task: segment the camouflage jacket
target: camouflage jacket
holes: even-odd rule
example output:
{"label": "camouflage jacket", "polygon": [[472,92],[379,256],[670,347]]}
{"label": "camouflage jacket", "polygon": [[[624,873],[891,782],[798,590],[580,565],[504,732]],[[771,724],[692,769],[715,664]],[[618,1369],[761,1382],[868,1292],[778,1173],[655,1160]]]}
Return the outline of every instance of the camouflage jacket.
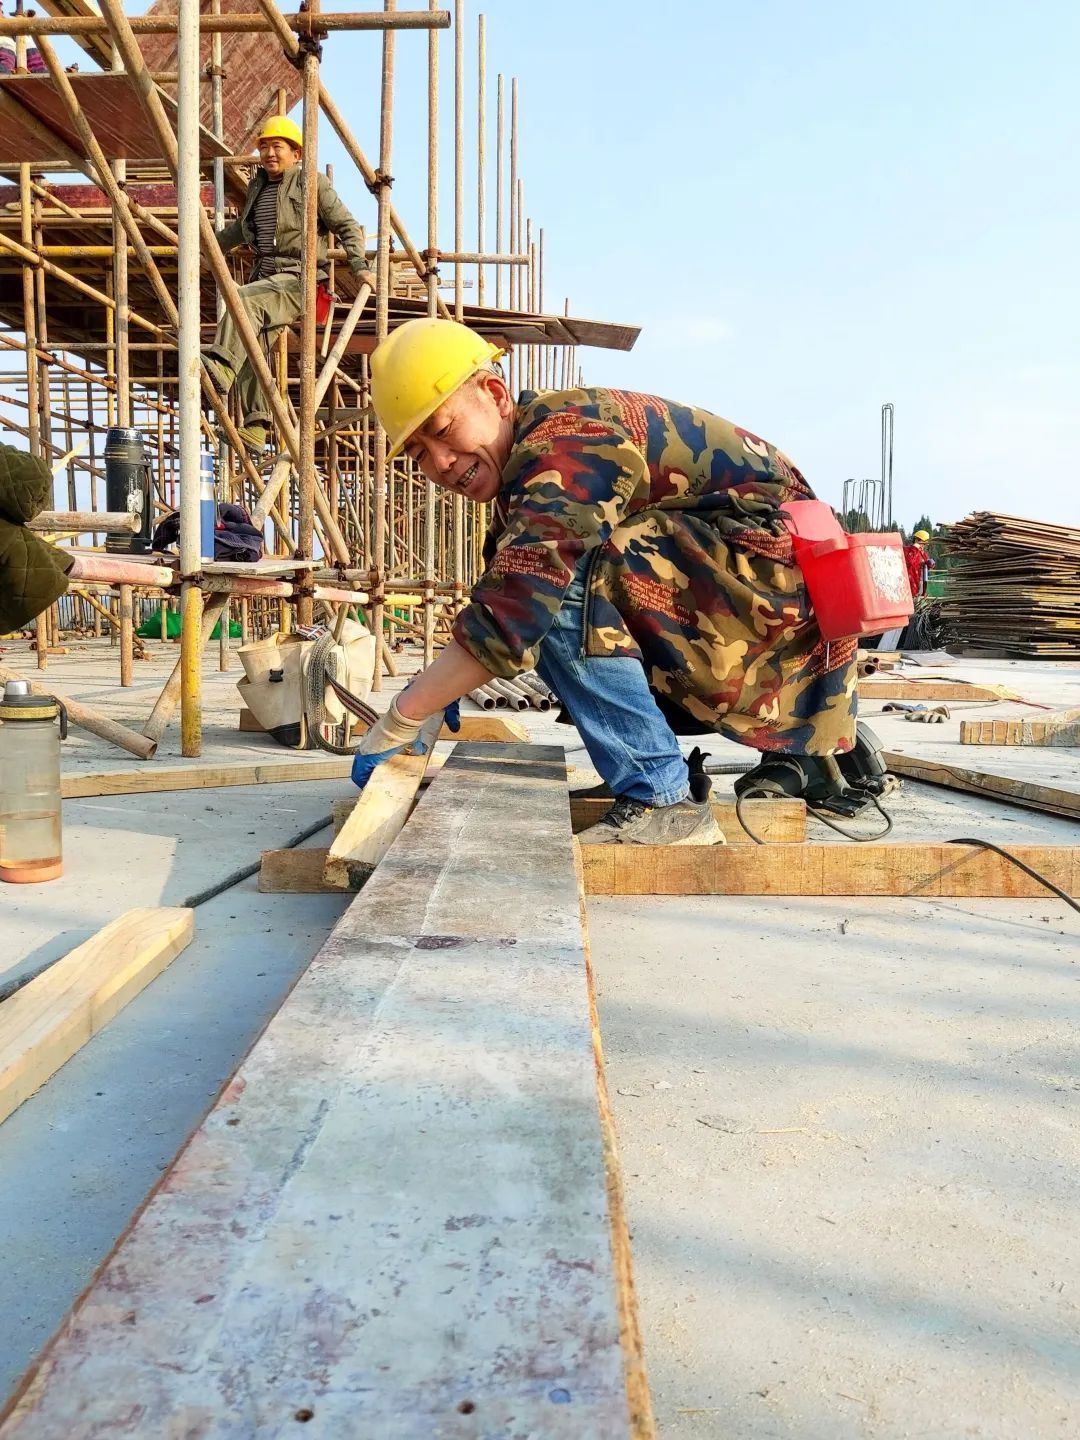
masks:
{"label": "camouflage jacket", "polygon": [[506,677],[532,667],[580,559],[590,553],[581,652],[589,656],[632,655],[642,660],[652,689],[711,728],[756,748],[822,755],[850,749],[855,739],[855,642],[822,642],[778,507],[788,500],[813,497],[806,480],[782,453],[756,436],[706,411],[639,394],[602,388],[522,395],[511,453],[485,545],[485,570],[454,625],[454,638],[495,675]]}
{"label": "camouflage jacket", "polygon": [[[266,184],[279,183],[282,187],[278,202],[275,242],[277,272],[300,273],[301,264],[303,220],[303,192],[301,166],[297,164],[287,171],[279,182],[271,182],[265,170],[260,166],[249,183],[240,215],[221,229],[216,236],[220,248],[226,253],[239,244],[255,245],[253,211],[259,194]],[[346,250],[351,270],[357,275],[371,267],[365,257],[365,233],[340,199],[327,177],[318,173],[318,215],[317,238],[318,267],[321,273],[328,269],[328,233],[333,232]]]}

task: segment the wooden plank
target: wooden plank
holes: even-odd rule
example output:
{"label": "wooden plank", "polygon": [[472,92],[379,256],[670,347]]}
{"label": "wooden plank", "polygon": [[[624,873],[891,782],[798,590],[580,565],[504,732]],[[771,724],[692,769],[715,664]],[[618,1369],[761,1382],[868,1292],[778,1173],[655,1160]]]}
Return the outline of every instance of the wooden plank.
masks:
{"label": "wooden plank", "polygon": [[0,1006],[0,1121],[6,1118],[57,1071],[185,948],[193,936],[193,910],[185,908],[142,908],[126,912],[26,984]]}
{"label": "wooden plank", "polygon": [[[750,850],[743,846],[659,847],[628,845],[580,847],[586,893],[590,895],[807,895],[989,897],[1050,898],[1044,887],[994,852],[951,844],[829,844],[763,845]],[[1009,851],[1073,896],[1080,896],[1080,846],[1011,846]]]}
{"label": "wooden plank", "polygon": [[359,889],[371,874],[400,832],[410,814],[429,762],[432,748],[442,726],[442,711],[425,722],[418,739],[418,754],[407,751],[392,756],[377,767],[357,799],[352,812],[335,837],[328,854],[323,874],[326,883],[342,890]]}
{"label": "wooden plank", "polygon": [[[147,770],[143,769],[64,776],[61,781],[61,797],[69,799],[136,793],[157,793],[195,789],[223,788],[249,785],[350,779],[352,760],[350,756],[311,755],[307,760],[270,760]],[[520,743],[519,737],[513,735],[508,732],[490,737],[484,743]],[[457,737],[443,729],[438,739],[457,741]],[[441,765],[442,754],[432,757],[431,766]],[[503,726],[519,729],[514,721],[502,721]]]}
{"label": "wooden plank", "polygon": [[960,726],[960,743],[972,745],[994,745],[1073,746],[1080,745],[1080,707],[1047,714],[1036,720],[1022,719],[998,720],[962,720]]}
{"label": "wooden plank", "polygon": [[868,678],[859,680],[857,686],[858,697],[862,701],[899,699],[912,701],[929,700],[978,700],[995,701],[1003,699],[1020,700],[1020,696],[1002,686],[989,687],[944,679],[930,678],[924,681],[912,679],[884,679]]}
{"label": "wooden plank", "polygon": [[[743,802],[744,814],[754,833],[766,842],[792,842],[804,840],[806,833],[806,807],[804,801],[797,799],[750,799]],[[714,798],[711,803],[715,818],[729,843],[747,843],[752,840],[739,821],[734,800],[729,798]],[[592,798],[578,799],[571,798],[570,805],[572,830],[575,834],[599,821],[610,807],[612,801]]]}
{"label": "wooden plank", "polygon": [[648,1440],[653,1433],[639,1359],[619,1342],[636,1324],[630,1260],[610,1200],[618,1180],[613,1135],[599,1124],[597,1063],[561,747],[504,747],[498,754],[460,745],[391,849],[39,1361],[10,1409],[4,1440],[198,1434],[201,1440],[266,1439],[291,1434],[301,1414],[324,1436],[417,1440],[533,1436],[549,1440]]}
{"label": "wooden plank", "polygon": [[979,769],[973,769],[897,752],[884,752],[884,760],[890,770],[900,776],[1033,809],[1080,820],[1080,791],[1028,781]]}
{"label": "wooden plank", "polygon": [[[475,714],[468,713],[460,717],[461,724],[459,732],[455,732],[444,726],[439,736],[440,741],[470,741],[494,743],[528,743],[529,735],[524,726],[517,721],[504,717],[485,713]],[[246,705],[240,708],[238,729],[243,733],[267,733]]]}

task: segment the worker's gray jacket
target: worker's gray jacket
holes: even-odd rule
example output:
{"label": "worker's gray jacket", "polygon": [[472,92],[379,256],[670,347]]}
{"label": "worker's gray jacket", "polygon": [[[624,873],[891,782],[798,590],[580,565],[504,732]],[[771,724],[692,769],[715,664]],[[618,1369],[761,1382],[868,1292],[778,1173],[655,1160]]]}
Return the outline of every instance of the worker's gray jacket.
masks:
{"label": "worker's gray jacket", "polygon": [[[370,268],[365,256],[365,233],[340,199],[326,177],[318,173],[318,265],[321,274],[327,271],[327,234],[333,232],[347,252],[349,265],[356,275]],[[277,273],[300,273],[302,244],[303,206],[301,165],[297,164],[283,174],[278,202],[275,241]],[[249,184],[240,216],[217,233],[219,246],[224,253],[243,243],[255,246],[253,215],[255,203],[263,187],[271,182],[265,170],[261,166]]]}

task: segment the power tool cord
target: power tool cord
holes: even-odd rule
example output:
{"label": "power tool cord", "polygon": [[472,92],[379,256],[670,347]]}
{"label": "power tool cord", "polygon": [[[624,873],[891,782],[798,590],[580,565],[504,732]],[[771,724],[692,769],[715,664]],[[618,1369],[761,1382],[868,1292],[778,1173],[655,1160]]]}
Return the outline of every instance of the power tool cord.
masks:
{"label": "power tool cord", "polygon": [[[259,872],[262,857],[256,862],[230,873],[214,885],[192,895],[180,902],[183,907],[195,908]],[[286,849],[296,848],[301,843],[329,826],[333,823],[333,816],[326,815],[288,840],[281,848]]]}
{"label": "power tool cord", "polygon": [[[865,843],[880,841],[893,830],[893,819],[874,796],[868,796],[870,800],[886,821],[885,827],[870,835],[860,835],[827,817],[819,810],[808,807],[807,815],[820,821],[846,838],[856,842]],[[743,807],[745,800],[755,798],[777,798],[774,792],[768,791],[755,792],[751,789],[736,795],[736,813],[740,824],[755,844],[766,844],[754,831],[745,818]],[[786,843],[802,843],[800,840]]]}
{"label": "power tool cord", "polygon": [[1076,912],[1080,914],[1080,904],[1053,882],[1004,848],[985,840],[974,838],[953,838],[945,843],[973,845],[996,853],[1014,865],[1044,887]]}
{"label": "power tool cord", "polygon": [[[1052,881],[1003,847],[985,840],[971,837],[955,837],[944,843],[973,846],[996,853],[1040,884],[1074,911],[1080,914],[1080,904]],[[857,836],[815,810],[807,810],[809,814],[850,839],[864,841],[881,839],[893,829],[893,821],[875,797],[869,796],[871,801],[887,821],[886,828],[874,836]],[[745,794],[736,796],[736,812],[739,823],[753,842],[760,845],[766,843],[758,836],[747,822],[743,810],[743,802],[754,795]]]}

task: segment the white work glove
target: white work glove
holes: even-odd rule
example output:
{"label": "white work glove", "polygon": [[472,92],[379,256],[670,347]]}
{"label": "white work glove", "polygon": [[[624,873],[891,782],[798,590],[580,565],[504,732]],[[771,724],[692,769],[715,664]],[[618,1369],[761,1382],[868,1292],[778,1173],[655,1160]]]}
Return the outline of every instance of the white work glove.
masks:
{"label": "white work glove", "polygon": [[386,713],[369,729],[355,753],[368,755],[397,750],[413,743],[419,735],[424,721],[410,719],[402,715],[395,697]]}
{"label": "white work glove", "polygon": [[412,720],[402,715],[395,699],[386,713],[369,729],[355,752],[350,777],[359,788],[363,789],[376,767],[384,761],[416,742],[425,720]]}

